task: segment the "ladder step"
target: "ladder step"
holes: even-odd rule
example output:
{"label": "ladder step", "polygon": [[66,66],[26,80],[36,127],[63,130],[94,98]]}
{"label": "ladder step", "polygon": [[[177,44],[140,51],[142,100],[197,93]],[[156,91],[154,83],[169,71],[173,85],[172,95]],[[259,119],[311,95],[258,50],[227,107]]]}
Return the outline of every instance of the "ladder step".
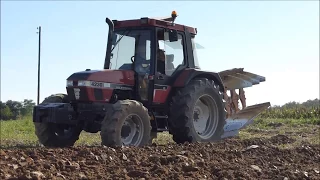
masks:
{"label": "ladder step", "polygon": [[157,131],[159,132],[168,131],[168,129],[164,128],[158,128]]}
{"label": "ladder step", "polygon": [[167,114],[166,116],[155,116],[155,118],[163,119],[167,119],[168,118]]}

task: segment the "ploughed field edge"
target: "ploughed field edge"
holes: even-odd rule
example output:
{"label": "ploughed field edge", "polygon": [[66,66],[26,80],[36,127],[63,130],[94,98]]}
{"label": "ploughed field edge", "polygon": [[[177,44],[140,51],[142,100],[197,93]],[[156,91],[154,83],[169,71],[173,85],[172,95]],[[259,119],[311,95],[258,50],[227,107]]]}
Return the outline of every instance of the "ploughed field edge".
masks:
{"label": "ploughed field edge", "polygon": [[67,148],[13,148],[1,150],[0,173],[0,179],[29,179],[33,178],[46,179],[122,179],[137,179],[141,178],[150,179],[183,179],[187,178],[196,179],[267,179],[319,179],[320,145],[305,144],[286,149],[279,147],[295,142],[295,139],[285,135],[274,135],[269,138],[255,138],[242,140],[238,139],[228,139],[214,143],[170,144],[162,146],[158,145],[147,146],[142,148],[132,147],[121,147],[115,148],[96,146],[98,147],[78,146]]}

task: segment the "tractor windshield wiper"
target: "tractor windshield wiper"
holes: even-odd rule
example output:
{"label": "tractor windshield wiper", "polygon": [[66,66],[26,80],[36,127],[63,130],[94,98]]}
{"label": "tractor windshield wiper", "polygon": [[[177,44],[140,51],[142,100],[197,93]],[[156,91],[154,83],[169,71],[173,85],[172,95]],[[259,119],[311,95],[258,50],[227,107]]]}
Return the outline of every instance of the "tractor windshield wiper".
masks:
{"label": "tractor windshield wiper", "polygon": [[[114,47],[111,49],[111,53],[120,41],[125,36],[128,35],[131,32],[131,30],[126,30],[126,31],[124,31],[124,34],[121,35],[121,37],[116,41],[116,43],[115,43]],[[126,33],[125,33],[126,32]]]}

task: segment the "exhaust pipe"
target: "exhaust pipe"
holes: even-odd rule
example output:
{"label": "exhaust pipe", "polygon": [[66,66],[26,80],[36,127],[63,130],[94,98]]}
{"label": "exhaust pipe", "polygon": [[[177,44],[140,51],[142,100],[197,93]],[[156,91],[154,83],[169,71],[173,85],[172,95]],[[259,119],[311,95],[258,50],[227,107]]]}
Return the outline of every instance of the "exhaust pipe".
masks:
{"label": "exhaust pipe", "polygon": [[106,18],[106,22],[108,25],[109,26],[108,39],[106,51],[105,61],[104,65],[104,69],[109,69],[110,61],[111,51],[112,41],[112,37],[114,29],[114,23],[108,18]]}

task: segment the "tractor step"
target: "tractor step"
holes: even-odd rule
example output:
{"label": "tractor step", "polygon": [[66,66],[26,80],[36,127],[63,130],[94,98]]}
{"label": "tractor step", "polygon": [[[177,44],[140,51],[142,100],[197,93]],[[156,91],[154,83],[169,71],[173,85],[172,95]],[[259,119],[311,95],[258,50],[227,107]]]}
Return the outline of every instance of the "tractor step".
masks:
{"label": "tractor step", "polygon": [[168,131],[168,128],[159,128],[158,127],[157,132],[164,132]]}
{"label": "tractor step", "polygon": [[270,102],[266,102],[268,103],[263,103],[250,106],[246,107],[230,117],[226,119],[226,123],[224,127],[224,134],[220,137],[223,138],[224,138],[236,136],[239,134],[239,130],[244,128],[248,125],[252,123],[254,118],[258,116],[261,112],[269,108],[270,106]]}
{"label": "tractor step", "polygon": [[163,116],[159,115],[156,115],[155,118],[158,119],[168,119],[168,116],[167,115]]}

